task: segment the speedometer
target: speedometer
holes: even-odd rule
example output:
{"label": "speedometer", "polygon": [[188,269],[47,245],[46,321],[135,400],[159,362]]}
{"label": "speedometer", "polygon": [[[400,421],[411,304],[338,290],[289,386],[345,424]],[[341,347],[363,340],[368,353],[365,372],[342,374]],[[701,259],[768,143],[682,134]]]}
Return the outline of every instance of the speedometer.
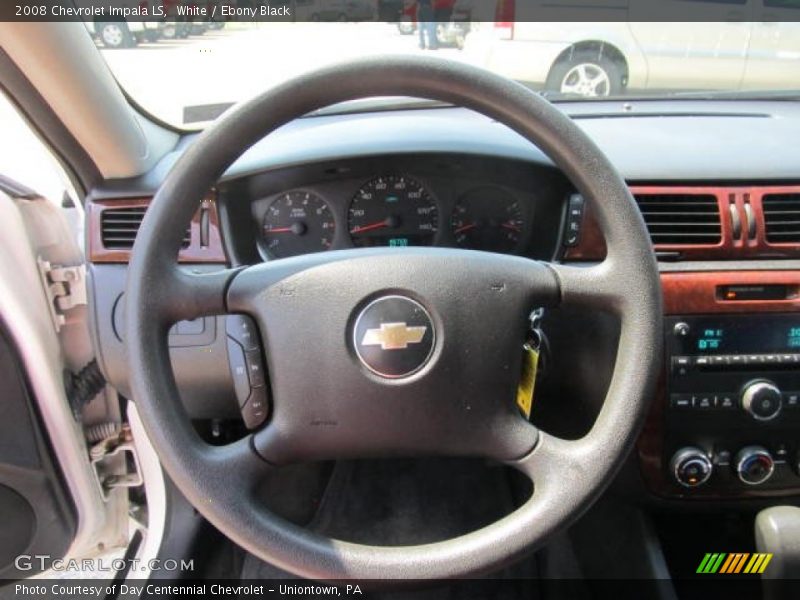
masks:
{"label": "speedometer", "polygon": [[406,176],[385,176],[371,180],[360,188],[351,202],[348,217],[348,226],[353,245],[358,247],[379,246],[416,246],[431,245],[438,230],[438,212],[436,204],[430,195],[420,183]]}

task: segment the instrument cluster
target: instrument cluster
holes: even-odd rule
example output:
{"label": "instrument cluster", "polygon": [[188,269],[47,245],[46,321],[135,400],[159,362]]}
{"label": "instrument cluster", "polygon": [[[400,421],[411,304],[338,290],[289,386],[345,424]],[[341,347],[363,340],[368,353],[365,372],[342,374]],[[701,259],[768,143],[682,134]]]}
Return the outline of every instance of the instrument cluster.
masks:
{"label": "instrument cluster", "polygon": [[531,235],[534,203],[530,192],[523,192],[495,183],[475,183],[465,186],[454,194],[452,188],[442,194],[423,177],[403,172],[379,174],[351,182],[351,190],[345,186],[300,186],[273,194],[254,202],[254,214],[259,226],[258,247],[263,259],[276,259],[334,249],[369,247],[445,246],[504,253],[522,253]]}

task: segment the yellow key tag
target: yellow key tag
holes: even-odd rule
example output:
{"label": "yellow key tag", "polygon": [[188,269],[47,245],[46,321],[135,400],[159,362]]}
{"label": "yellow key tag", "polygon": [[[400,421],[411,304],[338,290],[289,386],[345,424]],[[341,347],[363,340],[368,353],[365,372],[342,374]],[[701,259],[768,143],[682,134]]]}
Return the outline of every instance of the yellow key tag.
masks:
{"label": "yellow key tag", "polygon": [[539,360],[540,351],[527,343],[523,345],[523,357],[520,382],[517,391],[517,404],[525,417],[530,418],[533,402],[534,391]]}

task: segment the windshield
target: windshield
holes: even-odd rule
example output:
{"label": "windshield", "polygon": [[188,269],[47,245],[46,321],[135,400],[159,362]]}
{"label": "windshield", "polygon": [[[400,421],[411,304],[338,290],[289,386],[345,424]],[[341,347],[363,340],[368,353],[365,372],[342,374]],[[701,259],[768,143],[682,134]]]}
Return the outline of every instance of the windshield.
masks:
{"label": "windshield", "polygon": [[[800,14],[800,0],[658,0],[656,6],[661,16],[674,15],[675,7],[700,6],[704,21],[678,22],[620,20],[615,22],[572,21],[568,22],[536,21],[523,18],[523,0],[337,0],[300,0],[290,3],[291,20],[265,22],[243,15],[242,10],[259,11],[260,2],[200,2],[207,12],[186,12],[186,5],[199,11],[198,5],[172,0],[168,16],[157,21],[93,23],[86,27],[121,85],[136,103],[159,119],[181,128],[198,128],[222,114],[227,108],[287,79],[329,63],[378,54],[434,55],[480,66],[520,82],[555,100],[726,95],[733,98],[800,90],[800,23],[790,22]],[[607,14],[636,17],[630,0],[610,0],[603,3]],[[766,20],[738,20],[750,14]]]}

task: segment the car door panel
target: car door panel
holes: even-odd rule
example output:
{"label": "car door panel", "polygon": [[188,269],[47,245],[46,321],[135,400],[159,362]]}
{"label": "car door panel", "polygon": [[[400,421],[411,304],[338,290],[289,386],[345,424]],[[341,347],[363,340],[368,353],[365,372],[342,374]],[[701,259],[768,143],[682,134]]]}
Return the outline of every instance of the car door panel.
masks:
{"label": "car door panel", "polygon": [[797,21],[800,17],[800,0],[763,0],[761,6],[757,7],[756,19],[753,25],[753,34],[747,58],[744,80],[744,87],[751,89],[797,89],[800,84],[800,25]]}
{"label": "car door panel", "polygon": [[114,490],[107,502],[103,499],[98,481],[90,462],[82,424],[73,415],[64,386],[64,372],[76,368],[65,356],[64,347],[69,348],[73,359],[86,360],[85,352],[91,352],[86,306],[72,310],[66,317],[59,332],[56,328],[42,278],[43,260],[68,265],[80,264],[81,257],[61,209],[37,195],[11,196],[0,190],[0,319],[3,342],[0,346],[0,451],[0,547],[13,549],[0,555],[6,562],[0,565],[0,578],[27,577],[35,573],[41,565],[16,565],[14,559],[21,547],[27,555],[37,550],[51,558],[79,558],[96,553],[99,546],[109,548],[127,541],[127,493],[121,489]]}
{"label": "car door panel", "polygon": [[[751,9],[749,3],[744,0],[642,0],[631,5],[631,30],[646,58],[648,74],[646,87],[650,89],[738,89],[742,82],[752,26],[746,19]],[[704,20],[695,22],[671,22],[678,15],[690,9],[694,18]]]}

